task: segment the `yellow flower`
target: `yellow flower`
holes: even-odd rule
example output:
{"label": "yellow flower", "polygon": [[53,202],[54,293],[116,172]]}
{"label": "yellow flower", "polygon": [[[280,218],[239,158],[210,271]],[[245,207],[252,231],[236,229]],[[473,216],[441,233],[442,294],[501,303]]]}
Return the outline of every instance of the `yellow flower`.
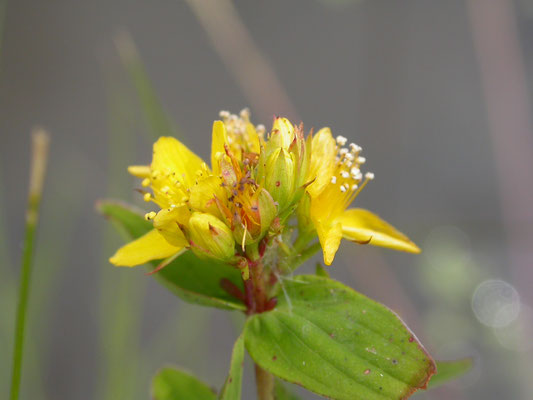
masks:
{"label": "yellow flower", "polygon": [[133,166],[128,169],[131,174],[142,179],[142,186],[152,190],[144,193],[144,201],[152,201],[160,207],[160,211],[147,213],[145,219],[153,221],[154,229],[145,235],[119,249],[109,261],[118,266],[135,266],[154,260],[174,257],[186,249],[192,248],[195,252],[227,262],[238,252],[237,248],[258,240],[266,234],[277,213],[277,207],[270,194],[253,179],[261,145],[263,128],[256,129],[249,121],[246,109],[239,117],[222,112],[223,121],[215,121],[213,126],[211,162],[211,169],[196,155],[174,137],[162,137],[153,145],[153,159],[150,166]]}
{"label": "yellow flower", "polygon": [[312,138],[311,147],[311,158],[306,181],[312,181],[307,190],[309,197],[303,200],[301,206],[303,210],[301,214],[308,214],[317,233],[323,250],[325,264],[330,266],[338,249],[342,238],[358,243],[375,245],[419,254],[420,249],[404,235],[374,214],[367,210],[355,208],[347,209],[367,183],[375,177],[372,173],[367,173],[363,176],[360,167],[366,160],[360,154],[361,148],[355,144],[351,143],[346,147],[347,139],[341,136],[334,139],[329,128],[323,128]]}

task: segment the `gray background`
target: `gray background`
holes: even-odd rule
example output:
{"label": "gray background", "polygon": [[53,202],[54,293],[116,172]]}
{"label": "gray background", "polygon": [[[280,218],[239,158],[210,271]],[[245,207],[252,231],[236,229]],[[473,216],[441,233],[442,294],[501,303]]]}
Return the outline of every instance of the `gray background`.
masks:
{"label": "gray background", "polygon": [[[373,210],[411,236],[425,251],[418,257],[344,243],[330,274],[399,312],[435,356],[442,358],[474,356],[475,368],[465,379],[421,397],[436,399],[530,399],[533,395],[531,380],[531,294],[533,290],[531,188],[531,131],[529,125],[532,63],[533,9],[530,3],[501,0],[443,1],[235,1],[235,7],[250,35],[294,105],[289,110],[275,101],[252,100],[214,50],[204,29],[186,2],[178,1],[51,1],[22,0],[8,1],[0,63],[0,273],[0,393],[7,393],[16,284],[22,238],[31,128],[39,123],[52,133],[51,154],[33,282],[22,399],[147,399],[150,376],[165,362],[184,366],[218,388],[224,381],[232,344],[243,317],[182,303],[142,274],[141,270],[115,269],[105,261],[121,240],[93,210],[96,199],[112,196],[139,203],[126,165],[150,161],[152,137],[147,132],[137,100],[117,56],[112,40],[120,29],[130,32],[162,103],[179,128],[185,142],[205,159],[209,155],[210,127],[221,108],[235,112],[251,104],[253,121],[268,126],[275,113],[303,120],[307,128],[326,126],[363,146],[368,168],[377,176],[357,200],[357,204]],[[523,302],[521,313],[504,334],[480,323],[470,304],[475,288],[486,279],[502,279],[515,287]],[[244,399],[254,398],[252,373],[247,369]],[[496,27],[511,22],[511,37],[502,37]],[[268,85],[258,81],[266,99],[276,96]],[[306,399],[316,397],[297,389]]]}

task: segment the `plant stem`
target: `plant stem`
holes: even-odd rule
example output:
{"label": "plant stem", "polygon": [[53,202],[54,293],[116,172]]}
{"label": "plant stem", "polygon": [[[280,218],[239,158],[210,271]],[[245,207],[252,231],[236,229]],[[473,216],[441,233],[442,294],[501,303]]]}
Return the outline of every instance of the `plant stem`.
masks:
{"label": "plant stem", "polygon": [[255,365],[255,371],[258,400],[274,400],[273,394],[274,384],[274,379],[273,375],[263,369],[256,364]]}
{"label": "plant stem", "polygon": [[24,341],[25,326],[29,292],[35,235],[38,222],[39,210],[48,154],[48,147],[49,137],[43,130],[39,129],[33,133],[32,140],[32,150],[33,150],[27,211],[26,216],[26,228],[22,260],[22,267],[20,282],[18,303],[15,330],[15,341],[13,354],[12,377],[10,399],[15,400],[19,398]]}

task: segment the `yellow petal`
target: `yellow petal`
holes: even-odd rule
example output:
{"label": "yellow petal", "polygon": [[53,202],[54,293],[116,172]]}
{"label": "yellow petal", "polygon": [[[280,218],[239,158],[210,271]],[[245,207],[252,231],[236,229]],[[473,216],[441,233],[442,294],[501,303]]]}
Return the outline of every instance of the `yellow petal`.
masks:
{"label": "yellow petal", "polygon": [[342,229],[341,224],[337,221],[333,221],[333,223],[322,223],[315,220],[315,225],[319,239],[321,245],[323,250],[324,263],[329,266],[333,261],[335,255],[339,247],[342,236]]}
{"label": "yellow petal", "polygon": [[151,171],[150,166],[139,166],[135,165],[137,166],[129,166],[128,168],[128,172],[132,175],[141,179],[149,177]]}
{"label": "yellow petal", "polygon": [[248,136],[248,150],[251,152],[259,154],[260,152],[261,141],[259,136],[257,133],[255,126],[251,123],[247,123],[246,127],[246,131]]}
{"label": "yellow petal", "polygon": [[312,198],[317,197],[330,182],[334,172],[336,164],[335,159],[337,151],[336,142],[331,133],[330,128],[321,128],[313,137],[311,147],[311,158],[307,175],[307,181],[314,181],[307,189]]}
{"label": "yellow petal", "polygon": [[154,152],[151,167],[152,171],[164,175],[175,174],[176,178],[180,180],[184,180],[187,187],[192,186],[196,178],[196,172],[201,169],[204,164],[201,158],[188,149],[188,148],[176,139],[172,137],[160,137],[153,147]]}
{"label": "yellow petal", "polygon": [[368,242],[368,244],[414,253],[421,253],[419,247],[415,244],[406,236],[376,215],[364,209],[350,209],[345,211],[339,219],[342,226],[342,234],[345,239],[363,243]]}
{"label": "yellow petal", "polygon": [[172,245],[178,247],[185,247],[188,243],[183,233],[180,228],[180,224],[185,225],[190,215],[190,211],[186,205],[181,205],[174,208],[164,208],[159,211],[153,220],[154,228]]}
{"label": "yellow petal", "polygon": [[212,134],[211,157],[211,167],[214,174],[218,175],[220,173],[219,160],[220,155],[217,154],[225,154],[225,147],[224,147],[227,142],[227,134],[225,126],[222,121],[216,121],[213,123]]}
{"label": "yellow petal", "polygon": [[225,192],[222,186],[222,179],[218,176],[210,176],[198,181],[198,183],[191,187],[190,190],[189,206],[196,210],[212,214],[219,217],[219,213],[217,205],[215,201],[215,196],[219,199],[225,198]]}
{"label": "yellow petal", "polygon": [[171,245],[158,231],[154,229],[137,239],[123,246],[111,257],[109,261],[116,266],[126,266],[130,267],[143,264],[149,261],[159,259],[163,259],[171,256],[182,250],[182,248]]}

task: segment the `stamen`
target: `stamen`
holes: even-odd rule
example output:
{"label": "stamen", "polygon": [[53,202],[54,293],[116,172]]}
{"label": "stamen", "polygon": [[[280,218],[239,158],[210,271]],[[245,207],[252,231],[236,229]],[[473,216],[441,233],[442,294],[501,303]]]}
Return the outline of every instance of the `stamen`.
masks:
{"label": "stamen", "polygon": [[144,201],[148,202],[150,201],[152,196],[151,197],[151,193],[145,193],[143,197]]}
{"label": "stamen", "polygon": [[245,108],[240,111],[240,117],[246,120],[248,120],[250,116],[250,110],[247,108]]}
{"label": "stamen", "polygon": [[336,137],[336,141],[340,146],[344,146],[346,144],[347,140],[348,139],[344,137],[340,135]]}
{"label": "stamen", "polygon": [[332,184],[336,184],[337,180],[336,176],[332,176],[331,181]]}
{"label": "stamen", "polygon": [[144,178],[146,179],[143,179],[142,183],[141,183],[143,187],[146,187],[150,185],[150,179],[148,178]]}
{"label": "stamen", "polygon": [[368,173],[365,173],[365,178],[368,180],[373,180],[375,176],[374,173],[370,172],[366,172]]}

